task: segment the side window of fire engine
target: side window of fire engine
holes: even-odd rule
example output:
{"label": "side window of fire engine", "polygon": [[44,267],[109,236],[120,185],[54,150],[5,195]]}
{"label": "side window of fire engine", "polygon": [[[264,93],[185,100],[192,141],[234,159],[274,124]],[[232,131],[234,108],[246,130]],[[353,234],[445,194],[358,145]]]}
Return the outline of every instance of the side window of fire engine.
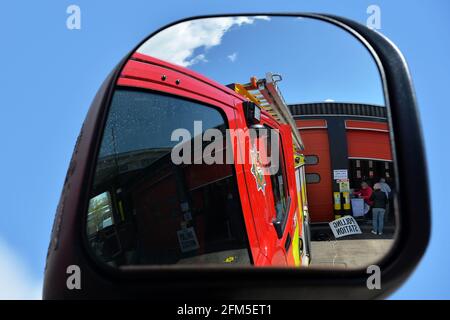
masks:
{"label": "side window of fire engine", "polygon": [[[97,257],[111,266],[134,265],[165,265],[169,264],[188,265],[216,264],[225,265],[251,264],[247,236],[233,164],[224,163],[227,149],[226,138],[227,123],[221,112],[212,107],[173,96],[133,90],[117,90],[114,95],[102,139],[85,227],[89,245]],[[215,131],[214,139],[206,139],[204,135],[209,128]],[[216,160],[206,163],[207,150]]]}
{"label": "side window of fire engine", "polygon": [[[282,136],[278,134],[274,136],[279,139],[278,144],[278,150],[271,150],[271,139],[275,137],[268,133],[267,137],[268,153],[268,157],[271,157],[273,152],[278,152],[279,157],[278,161],[279,165],[278,167],[278,171],[270,176],[274,201],[276,216],[277,220],[281,221],[284,231],[284,228],[289,208],[289,196],[287,187],[285,166],[285,162],[281,137]],[[271,130],[271,127],[266,126],[267,129]]]}

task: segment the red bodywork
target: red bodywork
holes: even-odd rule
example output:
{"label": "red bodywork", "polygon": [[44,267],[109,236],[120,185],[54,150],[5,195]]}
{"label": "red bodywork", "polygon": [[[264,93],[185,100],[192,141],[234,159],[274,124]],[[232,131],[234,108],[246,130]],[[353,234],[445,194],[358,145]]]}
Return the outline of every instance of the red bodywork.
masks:
{"label": "red bodywork", "polygon": [[[283,236],[279,239],[272,222],[276,215],[270,179],[266,179],[265,193],[258,189],[252,174],[250,163],[238,164],[236,160],[236,151],[234,166],[242,209],[251,253],[254,264],[259,266],[270,265],[294,265],[292,240],[294,236],[295,222],[294,218],[298,211],[296,184],[294,172],[294,161],[291,128],[287,125],[281,125],[277,122],[266,112],[262,111],[261,124],[266,125],[279,130],[283,149],[288,192],[291,199]],[[227,119],[229,129],[238,129],[247,130],[247,125],[242,106],[245,99],[232,90],[197,73],[182,67],[171,64],[161,60],[137,53],[136,52],[126,64],[116,84],[122,87],[131,87],[151,90],[165,93],[201,102],[221,110]],[[248,143],[239,140],[237,147],[241,149],[249,148]],[[215,175],[213,166],[207,172]],[[230,173],[222,172],[221,174],[225,175]],[[197,183],[191,180],[192,185]]]}

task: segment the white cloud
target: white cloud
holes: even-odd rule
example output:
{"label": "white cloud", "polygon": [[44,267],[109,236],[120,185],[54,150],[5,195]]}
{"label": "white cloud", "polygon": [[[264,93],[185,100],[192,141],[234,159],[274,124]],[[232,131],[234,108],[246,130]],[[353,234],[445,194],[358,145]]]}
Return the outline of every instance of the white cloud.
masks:
{"label": "white cloud", "polygon": [[208,61],[205,56],[205,54],[200,54],[196,56],[188,61],[188,65],[192,65],[199,62],[208,62]]}
{"label": "white cloud", "polygon": [[335,100],[331,99],[328,99],[324,100],[324,102],[335,102]]}
{"label": "white cloud", "polygon": [[250,18],[261,20],[269,21],[272,19],[268,16],[255,16]]}
{"label": "white cloud", "polygon": [[237,59],[237,53],[235,52],[227,56],[230,61],[233,62]]}
{"label": "white cloud", "polygon": [[8,300],[12,299],[23,300],[37,300],[42,298],[42,282],[32,278],[25,263],[20,258],[5,242],[0,239],[0,300]]}
{"label": "white cloud", "polygon": [[208,49],[221,44],[223,36],[234,26],[241,26],[247,24],[252,24],[257,20],[262,20],[267,21],[271,19],[266,16],[247,17],[243,16],[241,17],[229,17],[211,18],[187,21],[173,26],[162,31],[144,43],[137,51],[140,53],[145,54],[186,67],[199,62],[207,62],[205,54],[199,54],[193,57],[195,50],[200,49],[208,50]]}

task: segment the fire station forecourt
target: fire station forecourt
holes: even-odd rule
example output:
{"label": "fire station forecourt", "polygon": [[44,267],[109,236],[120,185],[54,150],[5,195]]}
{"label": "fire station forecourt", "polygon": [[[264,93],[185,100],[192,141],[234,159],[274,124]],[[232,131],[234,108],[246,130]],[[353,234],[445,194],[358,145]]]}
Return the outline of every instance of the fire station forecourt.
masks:
{"label": "fire station forecourt", "polygon": [[[279,152],[268,153],[267,140],[270,140],[270,150],[279,150],[279,131],[271,128],[264,137],[270,135],[271,139],[263,139],[264,143],[255,138],[258,134],[251,129],[244,132],[242,129],[236,130],[227,129],[224,134],[220,129],[208,129],[202,132],[202,121],[194,121],[194,140],[191,134],[192,130],[185,128],[178,128],[172,132],[171,140],[178,143],[171,150],[171,159],[174,164],[196,165],[231,164],[235,163],[233,152],[238,153],[236,164],[253,164],[257,161],[266,168],[265,175],[275,175],[279,168]],[[374,235],[370,232],[372,223],[371,219],[363,220],[358,219],[355,225],[338,220],[333,222],[340,237],[347,231],[350,235],[338,239],[334,238],[327,225],[317,225],[313,227],[312,249],[314,253],[313,265],[326,266],[337,268],[352,268],[365,267],[372,264],[389,250],[393,242],[394,226],[392,218],[388,218],[388,222],[382,236]],[[237,147],[239,141],[251,144],[258,144],[250,149]],[[243,152],[239,150],[258,150],[258,156],[251,152]],[[359,235],[358,230],[363,230]]]}
{"label": "fire station forecourt", "polygon": [[[372,235],[372,221],[370,213],[354,219],[362,233],[336,238],[333,234],[328,223],[340,216],[333,209],[333,191],[330,186],[328,193],[315,192],[319,185],[327,183],[322,172],[318,185],[316,180],[317,172],[315,163],[310,155],[318,154],[312,149],[308,150],[308,146],[324,144],[329,145],[329,155],[318,155],[318,164],[324,164],[324,158],[333,158],[342,157],[342,161],[348,168],[348,177],[352,188],[358,188],[363,176],[375,182],[382,177],[394,176],[391,162],[375,161],[351,154],[352,150],[338,155],[335,150],[353,148],[352,139],[357,133],[350,128],[368,124],[367,128],[358,132],[372,134],[372,126],[378,130],[380,142],[384,145],[384,153],[390,154],[389,135],[386,112],[378,75],[372,61],[367,60],[366,64],[361,66],[360,75],[350,81],[348,73],[345,81],[349,81],[349,86],[364,83],[370,91],[360,90],[344,92],[333,89],[340,86],[328,84],[330,90],[317,90],[312,87],[307,74],[290,74],[290,69],[285,69],[274,60],[264,59],[264,70],[259,70],[253,55],[245,50],[238,50],[230,43],[231,39],[246,41],[256,34],[250,30],[258,27],[270,38],[269,24],[276,18],[260,16],[262,17],[232,17],[191,21],[167,29],[157,35],[138,49],[139,53],[150,55],[175,64],[190,68],[219,82],[225,84],[234,82],[238,79],[249,79],[244,70],[251,69],[263,74],[269,70],[280,70],[286,80],[280,82],[280,88],[285,99],[305,141],[307,161],[313,161],[306,168],[310,213],[312,220],[312,264],[344,268],[365,267],[375,262],[386,254],[392,244],[395,231],[395,218],[387,213],[383,235]],[[178,141],[171,154],[173,163],[187,163],[193,159],[194,163],[203,159],[206,164],[233,160],[228,151],[236,150],[235,140],[229,137],[239,137],[241,133],[228,133],[225,139],[209,128],[203,136],[200,129],[194,136],[200,135],[198,141],[209,143],[209,148],[202,155],[197,148],[184,143],[190,139],[188,128],[181,128],[172,134],[172,141]],[[256,157],[249,155],[239,155],[235,158],[239,162],[248,163],[257,159],[272,169],[265,174],[275,174],[278,167],[277,159],[265,158],[264,151]],[[319,35],[325,39],[331,39],[330,34],[342,44],[348,45],[355,39],[338,36],[329,28],[324,28]],[[325,218],[318,218],[314,202],[327,200],[328,211]],[[315,71],[320,79],[328,79],[330,71],[314,65]],[[354,52],[344,52],[355,59],[362,53],[356,51],[362,48],[351,47]],[[223,58],[218,53],[229,52],[225,57],[230,67],[223,68]],[[216,152],[225,146],[229,146],[225,158]],[[341,61],[342,69],[350,69],[353,62]],[[298,61],[307,60],[302,54],[306,50],[298,50]],[[319,24],[307,19],[298,19],[299,23]],[[339,132],[332,131],[330,127],[341,127],[347,131]],[[342,169],[331,165],[327,175],[333,176],[333,169]],[[314,133],[314,137],[323,136],[323,140],[308,137]],[[250,144],[253,138],[246,136]],[[349,141],[342,141],[346,135]],[[292,51],[297,50],[293,43]],[[315,131],[309,128],[316,126]],[[271,155],[279,155],[276,151]],[[263,40],[256,38],[255,42]],[[377,122],[371,123],[376,118]],[[324,91],[328,94],[323,96]]]}

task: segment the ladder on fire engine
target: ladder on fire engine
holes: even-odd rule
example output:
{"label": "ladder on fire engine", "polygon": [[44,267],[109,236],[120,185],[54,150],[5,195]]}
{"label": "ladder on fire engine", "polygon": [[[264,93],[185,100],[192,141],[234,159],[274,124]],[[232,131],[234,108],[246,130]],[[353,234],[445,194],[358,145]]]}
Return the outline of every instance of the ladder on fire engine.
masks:
{"label": "ladder on fire engine", "polygon": [[303,143],[294,119],[277,85],[277,82],[282,81],[282,76],[268,72],[265,78],[259,80],[255,77],[251,78],[250,83],[244,84],[235,84],[235,91],[251,100],[275,118],[279,123],[288,124],[291,128],[295,150],[297,154],[304,149]]}

